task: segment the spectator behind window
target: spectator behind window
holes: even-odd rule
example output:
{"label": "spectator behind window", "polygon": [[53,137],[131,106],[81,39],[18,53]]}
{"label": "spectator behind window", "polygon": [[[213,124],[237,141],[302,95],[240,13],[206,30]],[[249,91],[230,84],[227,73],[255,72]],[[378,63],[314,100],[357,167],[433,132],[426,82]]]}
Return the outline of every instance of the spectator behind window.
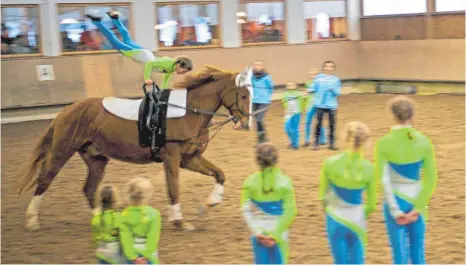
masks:
{"label": "spectator behind window", "polygon": [[266,25],[264,30],[260,33],[259,41],[262,42],[275,42],[280,41],[280,33],[279,31],[272,28],[272,26],[268,25]]}
{"label": "spectator behind window", "polygon": [[2,42],[1,47],[1,54],[4,55],[11,54],[10,47],[8,44]]}
{"label": "spectator behind window", "polygon": [[28,54],[32,52],[30,48],[28,46],[26,36],[22,34],[21,34],[16,37],[16,38],[12,49],[14,54]]}
{"label": "spectator behind window", "polygon": [[62,43],[63,47],[63,51],[67,52],[74,51],[75,49],[75,45],[73,41],[69,37],[67,32],[66,31],[62,31],[64,32],[61,32]]}
{"label": "spectator behind window", "polygon": [[3,22],[2,24],[2,33],[1,38],[2,44],[4,43],[8,45],[12,45],[14,40],[12,39],[14,38],[10,38],[9,34],[9,30]]}

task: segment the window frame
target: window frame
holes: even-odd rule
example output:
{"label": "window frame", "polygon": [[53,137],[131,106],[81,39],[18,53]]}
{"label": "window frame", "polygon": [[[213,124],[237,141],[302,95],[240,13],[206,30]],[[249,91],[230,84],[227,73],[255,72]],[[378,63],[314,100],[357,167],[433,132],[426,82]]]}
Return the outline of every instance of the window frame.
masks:
{"label": "window frame", "polygon": [[161,51],[185,50],[206,49],[215,49],[223,47],[223,41],[222,34],[223,34],[221,26],[222,21],[221,10],[221,0],[192,1],[186,1],[188,0],[182,1],[170,2],[167,0],[158,2],[153,1],[156,19],[155,24],[158,24],[157,18],[158,10],[158,6],[191,5],[198,5],[217,4],[218,8],[218,15],[217,13],[218,21],[218,37],[219,43],[215,44],[195,46],[187,46],[163,47],[159,46],[159,31],[155,30],[155,34],[157,46],[157,49]]}
{"label": "window frame", "polygon": [[[39,36],[39,40],[35,40],[40,44],[39,47],[39,52],[37,53],[25,54],[13,54],[1,55],[0,58],[6,58],[37,57],[43,57],[43,47],[42,24],[41,15],[40,4],[1,4],[0,6],[2,9],[5,8],[37,8],[39,12],[38,13],[38,20],[39,24],[38,26],[40,34]],[[3,19],[3,14],[2,17]]]}
{"label": "window frame", "polygon": [[377,15],[365,15],[364,12],[364,0],[360,0],[360,17],[361,19],[374,18],[384,18],[399,17],[418,16],[424,16],[428,15],[429,11],[428,0],[425,0],[426,4],[426,11],[424,12],[411,13],[401,14],[397,14]]}
{"label": "window frame", "polygon": [[[348,41],[350,40],[348,36],[349,31],[348,24],[348,15],[347,17],[348,11],[348,7],[347,0],[303,0],[303,5],[307,2],[331,2],[344,1],[345,3],[345,11],[346,27],[347,37],[345,38],[324,39],[318,40],[308,40],[306,35],[306,42],[309,43],[314,43],[329,42]],[[304,13],[304,19],[305,23],[307,19]],[[307,23],[305,27],[305,31],[307,34]],[[360,0],[361,2],[362,4],[362,0]]]}
{"label": "window frame", "polygon": [[269,46],[284,45],[288,44],[287,27],[288,20],[287,11],[287,7],[286,0],[244,0],[243,6],[249,3],[272,3],[274,2],[283,3],[284,7],[284,27],[283,34],[284,38],[282,41],[268,42],[262,42],[244,43],[242,33],[241,35],[242,26],[240,26],[240,40],[241,42],[240,47],[257,46]]}
{"label": "window frame", "polygon": [[[57,18],[60,13],[58,8],[65,7],[80,7],[101,6],[105,6],[114,7],[112,6],[121,7],[129,7],[129,13],[128,20],[130,21],[129,32],[131,37],[134,38],[134,22],[131,22],[133,17],[132,12],[132,2],[113,2],[109,3],[103,2],[98,3],[57,3],[56,6],[57,14],[56,12]],[[63,52],[63,42],[60,37],[60,30],[58,30],[59,38],[60,56],[78,55],[95,54],[108,54],[119,53],[116,49],[109,50],[87,51],[79,51]]]}

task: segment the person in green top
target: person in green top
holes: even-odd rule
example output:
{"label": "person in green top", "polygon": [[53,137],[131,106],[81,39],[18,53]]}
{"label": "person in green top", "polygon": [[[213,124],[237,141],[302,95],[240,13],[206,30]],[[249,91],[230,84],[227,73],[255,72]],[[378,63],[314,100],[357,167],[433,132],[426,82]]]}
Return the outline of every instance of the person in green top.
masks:
{"label": "person in green top", "polygon": [[295,150],[299,149],[299,131],[301,116],[301,112],[303,108],[304,101],[304,97],[297,89],[297,85],[292,82],[288,82],[286,86],[287,91],[283,94],[282,103],[285,113],[284,121],[285,131],[290,141],[289,149],[290,148]]}
{"label": "person in green top", "polygon": [[[398,96],[390,100],[389,106],[396,125],[391,128],[390,132],[377,141],[375,151],[376,177],[382,182],[384,194],[384,214],[386,226],[391,245],[394,264],[407,264],[409,257],[412,264],[425,264],[424,243],[427,217],[427,206],[435,189],[437,180],[437,173],[434,150],[430,138],[413,128],[411,124],[414,116],[414,102],[405,96]],[[421,169],[424,173],[421,180]]]}
{"label": "person in green top", "polygon": [[[326,225],[329,243],[335,264],[364,264],[365,259],[366,227],[366,219],[376,208],[376,195],[377,183],[373,164],[364,158],[362,154],[362,149],[368,138],[369,130],[367,126],[359,122],[350,122],[345,132],[347,146],[347,150],[338,154],[332,156],[325,159],[322,166],[320,178],[319,197],[323,204],[326,217]],[[364,206],[363,195],[364,190],[367,192],[367,204]]]}
{"label": "person in green top", "polygon": [[159,259],[157,250],[161,232],[161,215],[159,211],[148,204],[153,192],[153,187],[149,178],[142,177],[133,178],[127,185],[128,189],[128,194],[130,205],[121,212],[120,239],[124,255],[129,263],[136,264],[159,264]]}
{"label": "person in green top", "polygon": [[184,57],[171,58],[167,57],[162,57],[156,58],[151,51],[142,47],[134,42],[131,38],[127,29],[119,19],[120,14],[116,11],[106,12],[122,36],[123,42],[122,42],[115,36],[111,30],[104,26],[101,21],[103,18],[88,14],[85,15],[92,20],[92,22],[109,41],[115,49],[122,53],[125,56],[135,61],[144,65],[144,76],[145,84],[149,86],[153,84],[151,77],[151,72],[163,73],[164,75],[161,89],[167,88],[168,83],[174,73],[179,74],[184,74],[192,70],[193,66],[191,59]]}
{"label": "person in green top", "polygon": [[100,206],[95,212],[91,221],[91,231],[93,244],[96,249],[96,255],[97,261],[101,264],[121,264],[125,262],[125,260],[121,253],[119,238],[119,228],[121,220],[120,213],[116,210],[117,204],[117,196],[118,192],[116,192],[115,188],[110,185],[103,185],[98,193],[95,204]]}
{"label": "person in green top", "polygon": [[289,229],[297,213],[295,191],[291,179],[282,173],[280,169],[276,165],[278,161],[278,149],[270,143],[266,142],[258,145],[256,151],[256,160],[261,170],[249,176],[245,181],[243,185],[241,199],[241,209],[246,222],[252,235],[251,238],[256,264],[284,264],[288,263],[289,249],[288,239]]}
{"label": "person in green top", "polygon": [[[314,105],[314,99],[312,94],[316,92],[307,92],[308,95],[305,98],[306,119],[305,124],[305,138],[304,147],[310,146],[310,142],[311,130],[312,121],[317,112],[317,108]],[[320,72],[315,68],[308,71],[308,79],[305,84],[306,88],[310,90],[312,86],[314,77]],[[322,125],[319,141],[319,145],[325,145],[327,141],[325,132],[325,128]]]}

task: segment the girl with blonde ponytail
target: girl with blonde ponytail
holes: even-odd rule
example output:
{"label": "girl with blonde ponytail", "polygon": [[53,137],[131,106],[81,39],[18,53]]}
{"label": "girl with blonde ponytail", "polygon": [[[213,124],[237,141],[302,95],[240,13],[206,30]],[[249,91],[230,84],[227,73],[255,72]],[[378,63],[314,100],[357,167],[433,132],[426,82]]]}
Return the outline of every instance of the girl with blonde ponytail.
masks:
{"label": "girl with blonde ponytail", "polygon": [[[388,104],[395,124],[387,134],[377,141],[375,151],[376,179],[381,179],[384,193],[384,216],[391,245],[394,264],[407,264],[409,256],[412,264],[425,264],[424,244],[427,216],[427,207],[436,185],[437,179],[437,173],[434,150],[430,138],[412,127],[412,122],[415,111],[413,101],[405,96],[396,96]],[[423,171],[423,176],[421,179],[421,171]]]}
{"label": "girl with blonde ponytail", "polygon": [[123,251],[129,264],[158,264],[159,260],[157,250],[161,232],[161,215],[159,211],[149,205],[149,199],[152,197],[153,189],[150,179],[143,177],[136,177],[127,184],[127,197],[130,205],[121,212],[122,221],[120,232],[120,238]]}
{"label": "girl with blonde ponytail", "polygon": [[[374,167],[371,162],[363,158],[362,150],[369,136],[369,129],[365,124],[358,122],[350,122],[347,127],[344,133],[344,137],[346,144],[346,151],[340,153],[332,156],[325,159],[321,171],[319,196],[325,210],[329,243],[334,260],[336,264],[364,264],[365,258],[366,228],[366,219],[376,208],[376,188],[377,186],[374,175]],[[364,205],[362,194],[366,189],[367,193],[367,205]]]}

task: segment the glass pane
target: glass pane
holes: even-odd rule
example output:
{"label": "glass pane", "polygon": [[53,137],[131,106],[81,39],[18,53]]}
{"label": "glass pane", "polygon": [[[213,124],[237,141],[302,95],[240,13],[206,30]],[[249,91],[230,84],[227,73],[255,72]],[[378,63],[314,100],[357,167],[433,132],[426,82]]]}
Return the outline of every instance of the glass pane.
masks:
{"label": "glass pane", "polygon": [[385,15],[409,14],[416,13],[423,13],[427,12],[427,5],[426,0],[408,0],[410,1],[402,0],[363,0],[363,4],[364,6],[363,10],[364,16]]}
{"label": "glass pane", "polygon": [[460,11],[462,11],[466,10],[466,0],[436,0],[435,3],[435,7],[437,12]]}
{"label": "glass pane", "polygon": [[307,34],[308,40],[332,39],[347,38],[347,25],[345,1],[314,1],[312,2],[304,2],[304,13],[306,21]]}
{"label": "glass pane", "polygon": [[39,11],[39,7],[2,7],[2,55],[13,54],[31,54],[40,53],[40,32]]}
{"label": "glass pane", "polygon": [[283,2],[262,2],[260,3],[247,3],[240,6],[240,11],[237,15],[237,21],[241,26],[243,43],[272,42],[284,41],[285,29],[285,21],[284,17],[285,7]]}
{"label": "glass pane", "polygon": [[159,45],[161,47],[201,46],[206,45],[219,45],[219,34],[218,3],[206,3],[204,4],[193,4],[171,5],[156,5],[157,19],[157,24],[154,28],[157,30]]}
{"label": "glass pane", "polygon": [[102,18],[102,25],[104,26],[106,34],[115,35],[121,43],[121,34],[112,21],[105,12],[113,10],[119,12],[120,14],[119,18],[124,26],[124,30],[130,31],[129,26],[130,7],[126,6],[90,6],[84,7],[80,6],[76,7],[68,6],[59,6],[58,11],[59,28],[61,33],[63,52],[82,51],[111,50],[115,49],[115,47],[97,26],[89,19],[84,14],[89,14]]}

